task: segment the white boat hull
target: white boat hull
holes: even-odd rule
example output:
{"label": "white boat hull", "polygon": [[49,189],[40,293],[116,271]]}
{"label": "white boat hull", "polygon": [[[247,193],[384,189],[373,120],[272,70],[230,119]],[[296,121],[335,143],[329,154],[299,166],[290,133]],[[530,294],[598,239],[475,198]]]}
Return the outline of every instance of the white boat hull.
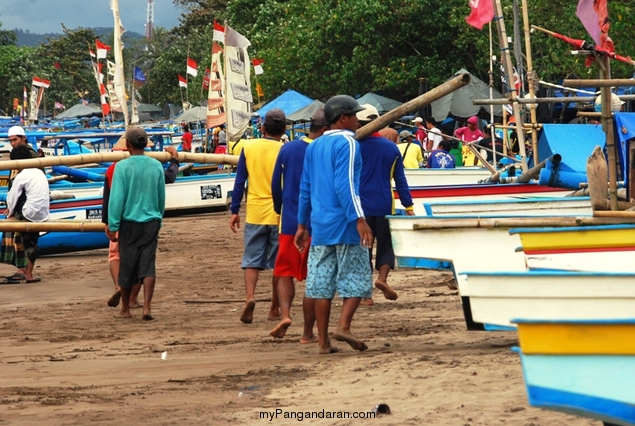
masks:
{"label": "white boat hull", "polygon": [[631,319],[635,310],[635,274],[556,272],[506,272],[502,273],[488,272],[469,272],[462,274],[469,283],[470,297],[470,304],[474,321],[506,327],[513,326],[512,320],[519,318],[527,320],[582,320]]}
{"label": "white boat hull", "polygon": [[483,180],[489,178],[491,174],[488,169],[477,167],[462,167],[453,169],[405,169],[405,175],[409,186],[453,185],[474,184],[478,183]]}

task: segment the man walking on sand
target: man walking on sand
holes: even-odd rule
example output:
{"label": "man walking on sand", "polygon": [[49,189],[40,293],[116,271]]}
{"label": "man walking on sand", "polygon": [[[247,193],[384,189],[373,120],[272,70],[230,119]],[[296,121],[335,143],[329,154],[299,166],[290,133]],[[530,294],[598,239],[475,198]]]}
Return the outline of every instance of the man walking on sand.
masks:
{"label": "man walking on sand", "polygon": [[151,313],[151,305],[156,278],[155,262],[158,237],[165,205],[165,179],[163,167],[159,161],[143,154],[148,141],[147,133],[140,127],[131,127],[125,132],[126,146],[131,156],[119,162],[114,172],[108,206],[108,224],[107,235],[112,242],[119,241],[120,268],[117,280],[121,290],[121,309],[116,318],[131,318],[129,303],[132,289],[139,282],[143,283],[144,291],[143,320],[149,321],[154,319]]}
{"label": "man walking on sand", "polygon": [[[308,249],[301,254],[294,244],[294,238],[297,227],[299,190],[306,150],[311,142],[323,134],[328,128],[323,108],[319,108],[312,116],[308,136],[286,143],[281,149],[275,165],[272,181],[272,190],[274,210],[281,215],[279,241],[279,250],[274,269],[274,275],[279,276],[278,292],[281,314],[281,320],[278,324],[269,334],[276,338],[283,338],[288,328],[291,324],[290,309],[295,293],[294,278],[299,281],[305,280],[307,275]],[[315,323],[315,300],[304,296],[303,301],[304,329],[300,343],[315,343],[317,339],[313,332],[313,327]],[[310,228],[307,224],[307,229],[310,235]]]}
{"label": "man walking on sand", "polygon": [[295,244],[301,252],[307,249],[309,219],[312,226],[312,238],[309,251],[308,272],[305,296],[315,299],[317,325],[319,337],[320,354],[330,354],[338,351],[330,342],[328,330],[332,300],[336,291],[343,300],[342,309],[336,331],[333,336],[335,340],[346,341],[354,350],[367,350],[366,344],[352,335],[350,328],[352,320],[362,298],[372,296],[372,275],[368,263],[368,252],[373,236],[364,216],[359,195],[359,190],[362,162],[358,143],[354,138],[359,123],[355,113],[364,109],[351,97],[346,95],[337,95],[328,100],[324,107],[326,119],[331,129],[309,145],[306,152],[300,190],[298,217],[298,227],[295,238]]}
{"label": "man walking on sand", "polygon": [[[375,268],[378,272],[378,277],[374,284],[388,300],[397,300],[398,294],[388,285],[388,275],[395,265],[395,258],[387,215],[395,214],[393,188],[393,181],[401,202],[406,209],[406,215],[414,215],[412,199],[404,171],[403,159],[399,149],[395,144],[376,132],[358,141],[362,159],[362,168],[360,182],[360,197],[366,220],[377,242],[375,257]],[[356,115],[362,127],[379,117],[377,109],[370,104]],[[372,239],[368,252],[370,267],[372,271],[372,248],[373,244]],[[362,300],[361,304],[367,306],[374,305],[374,301],[370,298]],[[420,150],[419,146],[414,145],[416,150]]]}
{"label": "man walking on sand", "polygon": [[[244,251],[241,266],[244,270],[246,297],[246,304],[240,319],[245,324],[252,324],[255,305],[254,296],[260,270],[273,269],[278,252],[278,229],[279,217],[274,210],[271,191],[273,169],[282,144],[280,140],[286,129],[286,117],[282,110],[276,108],[267,112],[264,121],[262,138],[245,140],[239,159],[232,196],[230,228],[235,234],[241,226],[239,213],[245,189],[245,182],[249,179],[246,207],[246,220],[244,232]],[[272,301],[269,314],[269,320],[277,320],[280,316],[277,290],[278,278],[274,273],[272,281]]]}

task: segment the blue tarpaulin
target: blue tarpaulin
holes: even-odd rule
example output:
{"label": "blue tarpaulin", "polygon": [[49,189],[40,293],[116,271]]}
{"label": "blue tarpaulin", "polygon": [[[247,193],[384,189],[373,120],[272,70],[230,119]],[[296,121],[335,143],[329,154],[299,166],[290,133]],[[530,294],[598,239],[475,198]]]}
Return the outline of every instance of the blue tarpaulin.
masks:
{"label": "blue tarpaulin", "polygon": [[305,107],[313,102],[314,100],[294,90],[289,90],[271,101],[254,113],[258,115],[263,119],[266,113],[272,109],[277,108],[281,109],[287,116]]}
{"label": "blue tarpaulin", "polygon": [[578,189],[581,182],[587,182],[586,171],[587,160],[596,146],[600,146],[604,151],[606,137],[601,125],[585,124],[544,124],[538,146],[539,162],[551,157],[555,154],[559,154],[562,158],[560,163],[550,163],[540,172],[539,183],[545,185]]}

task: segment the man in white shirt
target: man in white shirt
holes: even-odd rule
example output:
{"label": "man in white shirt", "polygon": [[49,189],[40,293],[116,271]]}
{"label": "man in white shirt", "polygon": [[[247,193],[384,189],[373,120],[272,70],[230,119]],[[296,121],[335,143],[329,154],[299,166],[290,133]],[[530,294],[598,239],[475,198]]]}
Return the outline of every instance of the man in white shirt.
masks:
{"label": "man in white shirt", "polygon": [[426,127],[428,131],[426,148],[425,146],[426,151],[433,151],[438,149],[441,141],[443,140],[441,131],[436,127],[436,120],[431,116],[426,118]]}
{"label": "man in white shirt", "polygon": [[[49,213],[50,199],[48,182],[43,170],[35,168],[28,168],[20,171],[15,178],[7,195],[7,218],[16,220],[34,222],[43,222],[49,220]],[[33,277],[34,264],[37,257],[37,244],[39,236],[39,232],[21,233],[27,260],[27,267],[24,273],[27,283],[39,282],[40,278]],[[24,145],[20,145],[13,148],[10,154],[11,160],[32,159],[31,149]]]}

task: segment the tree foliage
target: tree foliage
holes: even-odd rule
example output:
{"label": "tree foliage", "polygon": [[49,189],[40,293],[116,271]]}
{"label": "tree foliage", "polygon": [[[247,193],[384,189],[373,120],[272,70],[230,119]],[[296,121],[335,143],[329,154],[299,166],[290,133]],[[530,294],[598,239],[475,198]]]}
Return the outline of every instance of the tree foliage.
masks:
{"label": "tree foliage", "polygon": [[[489,33],[487,25],[481,32],[464,22],[470,8],[465,0],[426,2],[418,0],[172,0],[183,11],[179,25],[173,29],[155,28],[153,39],[127,42],[124,57],[127,76],[132,76],[132,66],[139,66],[147,76],[147,83],[141,91],[145,101],[158,104],[179,103],[186,95],[192,104],[207,98],[201,87],[204,69],[210,66],[213,22],[226,23],[251,40],[250,56],[264,60],[264,74],[257,77],[269,100],[289,89],[295,89],[313,98],[324,100],[335,94],[361,95],[371,90],[405,102],[417,95],[419,78],[426,78],[430,87],[440,85],[462,67],[485,81],[489,81]],[[78,100],[77,93],[88,91],[91,99],[99,99],[86,52],[88,43],[94,43],[94,34],[85,29],[71,30],[64,28],[64,34],[36,48],[18,48],[0,30],[0,106],[5,107],[36,74],[52,81],[49,97],[69,104]],[[570,75],[586,78],[597,78],[597,66],[586,68],[584,58],[570,54],[570,46],[544,33],[534,32],[531,37],[533,67],[540,79],[553,82]],[[576,38],[590,38],[575,14],[577,2],[569,0],[533,0],[528,3],[529,23]],[[635,56],[632,0],[611,0],[608,13],[612,19],[610,33],[619,54]],[[199,62],[199,76],[189,80],[189,91],[179,89],[177,74],[185,76],[186,60],[188,56]],[[513,6],[511,0],[503,0],[506,34],[513,37]],[[616,78],[629,78],[633,72],[633,67],[613,60],[612,75]],[[494,86],[501,86],[499,64],[494,67]],[[493,53],[500,58],[501,52],[494,28]],[[54,61],[62,65],[61,71],[52,67]]]}

